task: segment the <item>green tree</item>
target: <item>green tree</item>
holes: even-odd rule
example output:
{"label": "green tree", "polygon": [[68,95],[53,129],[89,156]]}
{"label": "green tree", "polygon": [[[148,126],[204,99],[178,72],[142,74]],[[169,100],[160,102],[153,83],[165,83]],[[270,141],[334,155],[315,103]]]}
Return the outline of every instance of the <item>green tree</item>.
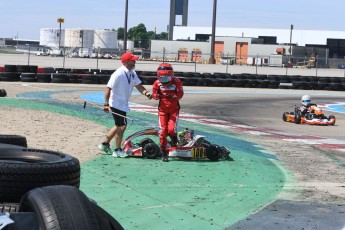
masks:
{"label": "green tree", "polygon": [[159,35],[159,40],[168,40],[168,33],[166,32],[161,32]]}
{"label": "green tree", "polygon": [[119,40],[123,40],[124,38],[124,28],[123,27],[119,27],[117,30],[117,35]]}
{"label": "green tree", "polygon": [[[168,40],[168,35],[165,31],[159,34],[157,34],[153,31],[147,31],[146,26],[142,23],[141,23],[137,26],[133,27],[128,30],[127,34],[127,38],[134,41],[134,46],[137,48],[147,49],[150,48],[150,41],[153,40]],[[124,38],[124,28],[120,26],[117,30],[119,40],[123,40]]]}
{"label": "green tree", "polygon": [[148,36],[147,35],[147,31],[145,25],[142,23],[141,22],[138,26],[130,28],[128,31],[128,38],[134,41],[134,46],[137,47],[144,48],[148,48],[149,44]]}

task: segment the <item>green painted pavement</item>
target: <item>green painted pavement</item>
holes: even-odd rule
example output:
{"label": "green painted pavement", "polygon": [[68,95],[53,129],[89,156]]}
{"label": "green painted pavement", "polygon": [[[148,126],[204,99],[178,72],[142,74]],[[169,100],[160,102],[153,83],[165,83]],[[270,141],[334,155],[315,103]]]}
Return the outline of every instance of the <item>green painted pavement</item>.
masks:
{"label": "green painted pavement", "polygon": [[[260,149],[250,148],[254,144],[234,138],[233,134],[203,125],[181,121],[180,127],[188,127],[194,129],[196,133],[208,133],[206,140],[229,147],[234,161],[227,161],[211,162],[207,160],[193,161],[171,160],[168,164],[158,160],[152,160],[137,158],[118,159],[108,155],[99,155],[90,161],[82,163],[81,180],[80,189],[118,220],[125,229],[223,229],[248,216],[262,207],[275,200],[282,190],[287,178],[286,173],[280,166],[278,161],[271,159],[260,154]],[[108,127],[112,126],[112,119],[97,112],[96,108],[82,109],[82,105],[75,105],[52,102],[43,102],[9,99],[1,99],[0,105],[22,107],[53,112],[90,120]],[[155,115],[131,112],[130,116],[138,119],[129,126],[125,134],[127,135],[157,123]]]}

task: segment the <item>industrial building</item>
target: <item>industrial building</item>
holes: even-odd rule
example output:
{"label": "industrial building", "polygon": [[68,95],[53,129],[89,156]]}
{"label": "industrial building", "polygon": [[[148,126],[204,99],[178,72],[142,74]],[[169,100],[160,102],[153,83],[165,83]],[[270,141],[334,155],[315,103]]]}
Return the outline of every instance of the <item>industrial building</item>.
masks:
{"label": "industrial building", "polygon": [[[339,31],[294,30],[290,29],[263,29],[241,28],[220,28],[216,27],[214,55],[217,63],[221,63],[222,59],[229,58],[236,64],[256,64],[254,60],[259,60],[259,65],[275,65],[277,58],[282,59],[280,65],[286,65],[290,62],[296,65],[308,62],[311,59],[317,57],[319,67],[337,66],[336,61],[331,59],[343,59],[345,56],[345,31]],[[151,42],[151,58],[160,59],[164,57],[169,60],[173,60],[187,62],[208,62],[211,54],[211,27],[174,26],[173,31],[173,40],[165,41],[155,40]]]}
{"label": "industrial building", "polygon": [[[223,63],[225,59],[228,64],[237,64],[279,66],[290,65],[312,67],[316,65],[320,67],[333,67],[337,65],[338,59],[344,59],[345,55],[345,31],[329,31],[303,30],[293,29],[293,25],[286,29],[265,29],[243,28],[226,28],[216,27],[214,35],[214,44],[212,44],[213,27],[198,27],[188,26],[188,0],[170,0],[169,41],[152,40],[150,54],[151,59],[166,59],[172,61],[209,63],[212,51],[215,58],[216,63]],[[182,25],[176,25],[176,16],[182,15]]]}

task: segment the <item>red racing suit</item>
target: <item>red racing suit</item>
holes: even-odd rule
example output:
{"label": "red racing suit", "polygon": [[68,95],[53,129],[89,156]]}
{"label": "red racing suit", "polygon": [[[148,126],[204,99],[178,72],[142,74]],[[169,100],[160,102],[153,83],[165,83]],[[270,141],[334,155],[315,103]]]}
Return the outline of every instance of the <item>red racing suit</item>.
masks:
{"label": "red racing suit", "polygon": [[162,84],[158,79],[153,83],[152,94],[153,99],[159,100],[158,110],[159,124],[160,131],[159,135],[160,143],[160,147],[162,151],[165,151],[167,146],[167,136],[170,136],[172,146],[176,146],[177,142],[177,123],[179,115],[180,106],[179,101],[184,95],[182,84],[180,80],[173,77],[171,82],[166,84]]}

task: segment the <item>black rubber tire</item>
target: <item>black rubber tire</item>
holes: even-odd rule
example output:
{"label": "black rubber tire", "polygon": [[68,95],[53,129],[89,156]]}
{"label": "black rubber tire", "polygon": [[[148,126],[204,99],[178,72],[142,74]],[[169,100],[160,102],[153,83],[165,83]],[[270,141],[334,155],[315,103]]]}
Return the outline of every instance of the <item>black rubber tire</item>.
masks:
{"label": "black rubber tire", "polygon": [[54,83],[68,83],[69,79],[68,80],[68,75],[65,73],[54,73],[56,74],[52,74],[51,82]]}
{"label": "black rubber tire", "polygon": [[17,72],[17,65],[5,65],[4,68],[4,72]]}
{"label": "black rubber tire", "polygon": [[30,73],[30,66],[28,65],[17,65],[17,72],[24,73]]}
{"label": "black rubber tire", "polygon": [[91,202],[85,194],[75,187],[62,185],[55,186],[50,186],[33,189],[24,195],[20,202],[19,208],[19,212],[34,212],[37,216],[40,229],[47,230],[77,230],[81,229],[86,230],[95,230],[102,229],[97,219],[96,213]]}
{"label": "black rubber tire", "polygon": [[118,221],[114,218],[107,212],[102,208],[95,203],[92,203],[91,201],[91,203],[96,214],[97,219],[99,224],[102,228],[102,230],[122,230],[124,229]]}
{"label": "black rubber tire", "polygon": [[154,143],[150,143],[146,144],[144,148],[142,150],[143,156],[149,159],[153,159],[157,158],[160,154],[160,149],[158,145]]}
{"label": "black rubber tire", "polygon": [[27,141],[26,137],[18,135],[8,135],[0,134],[0,143],[7,144],[16,145],[21,146],[27,148]]}
{"label": "black rubber tire", "polygon": [[11,81],[11,82],[15,81],[19,81],[21,80],[20,75],[20,73],[14,72],[4,72],[0,73],[0,80],[3,81]]}
{"label": "black rubber tire", "polygon": [[97,75],[90,74],[86,74],[86,75],[82,77],[82,84],[98,84],[98,79]]}
{"label": "black rubber tire", "polygon": [[221,158],[222,154],[222,150],[219,149],[221,148],[217,145],[212,144],[210,145],[206,148],[206,155],[209,160],[213,161],[217,161]]}
{"label": "black rubber tire", "polygon": [[19,202],[20,198],[27,192],[34,188],[53,185],[70,185],[79,188],[80,182],[80,165],[79,160],[67,154],[45,150],[33,149],[28,149],[14,145],[0,144],[0,192],[0,202]]}
{"label": "black rubber tire", "polygon": [[36,74],[34,73],[30,73],[24,72],[26,73],[21,73],[21,76],[20,77],[22,82],[37,82]]}
{"label": "black rubber tire", "polygon": [[328,120],[334,119],[335,121],[333,125],[335,124],[336,120],[335,116],[333,115],[329,115]]}
{"label": "black rubber tire", "polygon": [[49,73],[39,73],[36,75],[37,81],[37,82],[46,83],[50,83],[51,81],[51,74]]}
{"label": "black rubber tire", "polygon": [[284,122],[287,122],[287,116],[289,113],[288,112],[284,112],[282,118]]}
{"label": "black rubber tire", "polygon": [[298,111],[295,115],[295,119],[294,120],[295,124],[300,124],[301,122],[301,115]]}
{"label": "black rubber tire", "polygon": [[139,143],[139,146],[143,148],[146,146],[144,145],[147,145],[149,143],[154,143],[154,141],[150,138],[146,138],[142,139]]}
{"label": "black rubber tire", "polygon": [[6,97],[7,95],[7,93],[5,89],[0,89],[0,97]]}

